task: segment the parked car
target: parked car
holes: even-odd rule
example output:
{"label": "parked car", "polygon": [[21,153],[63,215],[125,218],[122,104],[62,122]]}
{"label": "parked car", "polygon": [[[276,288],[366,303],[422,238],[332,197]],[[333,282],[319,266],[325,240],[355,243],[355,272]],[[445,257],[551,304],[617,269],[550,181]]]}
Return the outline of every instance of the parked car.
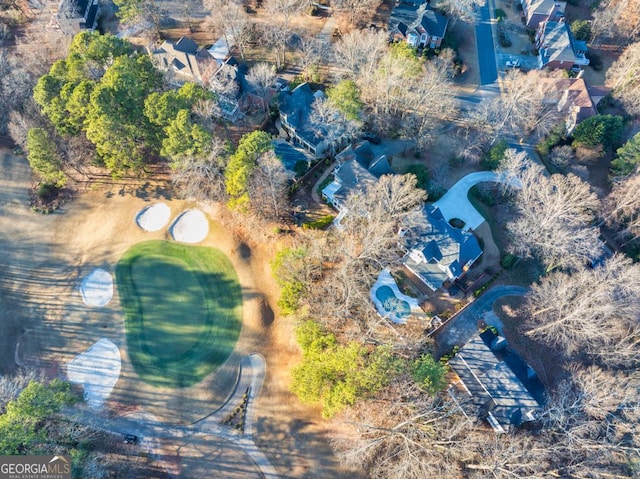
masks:
{"label": "parked car", "polygon": [[506,67],[509,68],[519,68],[520,66],[520,60],[516,59],[514,60],[508,60],[506,63]]}
{"label": "parked car", "polygon": [[138,440],[138,437],[134,435],[130,434],[126,434],[128,435],[125,435],[123,443],[128,444],[133,444],[133,445],[137,444]]}

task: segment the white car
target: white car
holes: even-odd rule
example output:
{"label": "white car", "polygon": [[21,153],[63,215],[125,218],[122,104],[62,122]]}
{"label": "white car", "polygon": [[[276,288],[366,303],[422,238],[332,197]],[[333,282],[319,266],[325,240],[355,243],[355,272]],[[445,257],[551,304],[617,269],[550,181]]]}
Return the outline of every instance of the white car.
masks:
{"label": "white car", "polygon": [[506,67],[509,68],[519,68],[520,66],[520,60],[516,60],[518,59],[514,60],[508,60],[506,63]]}

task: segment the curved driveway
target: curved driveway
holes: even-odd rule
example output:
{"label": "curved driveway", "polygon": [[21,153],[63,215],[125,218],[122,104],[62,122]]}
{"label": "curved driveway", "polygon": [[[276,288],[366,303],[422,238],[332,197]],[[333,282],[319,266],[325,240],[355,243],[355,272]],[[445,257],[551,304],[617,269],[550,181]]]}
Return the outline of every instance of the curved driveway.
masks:
{"label": "curved driveway", "polygon": [[470,188],[481,182],[500,182],[500,177],[496,172],[485,171],[468,174],[451,187],[443,197],[434,203],[441,211],[446,221],[457,218],[465,222],[464,230],[474,230],[484,222],[484,218],[471,203],[468,198],[468,193]]}
{"label": "curved driveway", "polygon": [[509,296],[524,295],[529,289],[516,286],[500,285],[492,288],[476,299],[468,306],[450,320],[436,335],[435,340],[437,347],[437,355],[440,356],[450,351],[456,344],[460,347],[467,343],[474,333],[477,333],[477,322],[484,317],[484,313],[491,310],[495,301],[505,296]]}

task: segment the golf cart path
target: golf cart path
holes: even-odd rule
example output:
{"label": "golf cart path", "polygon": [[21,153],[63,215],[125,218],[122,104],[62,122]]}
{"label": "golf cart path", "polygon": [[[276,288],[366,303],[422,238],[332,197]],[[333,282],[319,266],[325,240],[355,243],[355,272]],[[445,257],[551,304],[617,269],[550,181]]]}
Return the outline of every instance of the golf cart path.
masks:
{"label": "golf cart path", "polygon": [[[132,434],[139,437],[141,445],[154,444],[158,438],[170,440],[175,438],[216,436],[233,444],[250,457],[265,479],[279,479],[277,471],[269,459],[255,443],[253,439],[254,431],[253,419],[255,402],[264,381],[266,365],[264,358],[258,354],[251,354],[242,358],[240,373],[234,391],[222,407],[207,417],[188,425],[176,425],[160,421],[148,414],[137,412],[113,418],[105,418],[89,411],[73,408],[70,412],[74,419],[78,422],[106,432],[123,435]],[[251,388],[246,408],[245,434],[218,423],[235,408],[244,393],[249,387]]]}
{"label": "golf cart path", "polygon": [[438,207],[447,222],[456,217],[465,223],[464,230],[476,230],[485,220],[468,199],[469,190],[474,186],[482,182],[500,182],[501,178],[497,173],[488,171],[482,171],[468,174],[451,187],[444,196],[434,203],[434,206]]}

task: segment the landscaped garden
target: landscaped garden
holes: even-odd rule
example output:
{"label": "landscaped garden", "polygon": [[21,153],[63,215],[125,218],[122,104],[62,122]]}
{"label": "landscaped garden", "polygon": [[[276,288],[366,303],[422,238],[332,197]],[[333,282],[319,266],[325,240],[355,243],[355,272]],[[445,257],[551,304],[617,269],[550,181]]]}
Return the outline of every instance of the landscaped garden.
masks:
{"label": "landscaped garden", "polygon": [[197,383],[227,360],[233,349],[240,333],[242,317],[242,296],[236,273],[228,257],[217,249],[184,245],[162,241],[147,241],[133,246],[123,256],[116,268],[116,281],[124,313],[129,357],[136,372],[142,380],[155,386],[168,387],[187,387]]}

